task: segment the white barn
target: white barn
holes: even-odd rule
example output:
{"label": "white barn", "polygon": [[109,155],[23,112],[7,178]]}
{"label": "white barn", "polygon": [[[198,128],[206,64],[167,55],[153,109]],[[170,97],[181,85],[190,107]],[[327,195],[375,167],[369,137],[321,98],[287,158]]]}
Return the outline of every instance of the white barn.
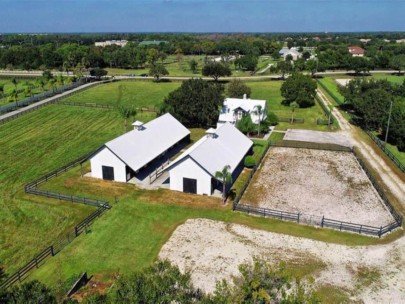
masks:
{"label": "white barn", "polygon": [[[267,112],[266,100],[258,100],[247,98],[245,93],[243,99],[235,98],[225,98],[222,109],[218,119],[217,126],[218,127],[226,123],[230,123],[234,125],[245,115],[250,115],[253,123],[258,125],[260,117],[260,122],[267,118]],[[263,113],[259,116],[256,111],[260,106],[263,111]]]}
{"label": "white barn", "polygon": [[[107,180],[112,180],[122,182],[126,182],[132,178],[141,175],[145,169],[154,165],[159,165],[159,161],[163,162],[165,154],[170,150],[181,148],[181,144],[189,141],[190,131],[186,128],[170,114],[168,113],[145,124],[138,122],[133,123],[135,129],[126,133],[106,143],[90,157],[91,169],[91,176]],[[145,178],[143,175],[140,179]]]}
{"label": "white barn", "polygon": [[203,195],[212,195],[215,189],[222,191],[221,181],[215,180],[215,173],[222,170],[226,165],[230,165],[230,170],[234,182],[242,170],[244,165],[244,158],[251,148],[254,143],[232,125],[227,122],[215,130],[209,128],[207,134],[182,154],[170,165],[166,169],[170,175],[170,189],[178,191]]}

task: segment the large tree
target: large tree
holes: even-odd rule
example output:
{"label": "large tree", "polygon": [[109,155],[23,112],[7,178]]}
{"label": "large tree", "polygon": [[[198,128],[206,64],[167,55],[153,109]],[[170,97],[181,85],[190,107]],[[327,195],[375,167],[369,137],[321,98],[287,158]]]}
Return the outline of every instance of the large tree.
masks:
{"label": "large tree", "polygon": [[225,64],[220,62],[209,61],[211,62],[206,63],[203,68],[201,73],[205,76],[209,76],[213,78],[216,82],[220,76],[221,77],[231,76],[231,71],[229,67]]}
{"label": "large tree", "polygon": [[223,86],[219,84],[205,81],[201,79],[191,79],[183,82],[181,86],[166,97],[160,111],[161,114],[168,112],[178,119],[182,124],[189,128],[196,127],[208,128],[209,127],[215,126],[219,115],[219,108],[223,101]]}
{"label": "large tree", "polygon": [[245,84],[246,83],[241,80],[237,78],[232,80],[228,83],[227,90],[227,96],[233,98],[242,98],[245,93],[247,97],[250,97],[251,93],[251,88]]}
{"label": "large tree", "polygon": [[289,105],[293,102],[296,102],[300,108],[304,108],[312,106],[315,104],[314,98],[315,98],[317,86],[316,82],[308,75],[304,75],[301,73],[295,73],[287,79],[281,86],[281,94],[284,98],[283,104]]}
{"label": "large tree", "polygon": [[155,81],[159,82],[161,76],[164,76],[169,74],[169,73],[163,64],[154,64],[156,65],[152,65],[149,71],[149,75],[152,75],[155,79]]}
{"label": "large tree", "polygon": [[398,70],[398,74],[401,74],[401,70],[404,70],[405,68],[405,54],[402,54],[395,56],[391,58],[390,63],[391,68]]}
{"label": "large tree", "polygon": [[57,303],[56,299],[52,293],[50,289],[43,284],[39,282],[34,280],[23,284],[19,286],[15,286],[7,291],[0,291],[0,303],[27,303],[50,304]]}

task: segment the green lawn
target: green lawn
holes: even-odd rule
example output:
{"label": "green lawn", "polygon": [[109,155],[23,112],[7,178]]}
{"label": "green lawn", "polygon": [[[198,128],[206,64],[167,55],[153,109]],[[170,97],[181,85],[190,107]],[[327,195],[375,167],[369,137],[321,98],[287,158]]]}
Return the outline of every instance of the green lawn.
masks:
{"label": "green lawn", "polygon": [[181,82],[162,82],[158,83],[151,81],[146,81],[134,80],[132,81],[120,81],[99,85],[64,99],[64,101],[70,102],[87,103],[93,103],[114,105],[118,104],[133,105],[136,107],[154,107],[158,108],[168,94],[172,91],[178,88],[181,84]]}
{"label": "green lawn", "polygon": [[[86,271],[91,274],[109,281],[115,272],[128,273],[146,267],[156,260],[161,247],[168,239],[176,227],[191,218],[206,218],[228,222],[244,224],[255,228],[324,240],[347,244],[368,244],[378,242],[378,239],[371,238],[325,229],[321,229],[257,217],[253,217],[237,212],[232,212],[229,207],[222,207],[219,198],[207,204],[193,204],[193,200],[207,199],[178,193],[174,194],[167,190],[150,191],[154,194],[145,193],[145,191],[135,191],[132,186],[126,185],[125,195],[120,197],[118,203],[92,225],[90,233],[82,235],[33,274],[29,279],[39,279],[49,285],[54,287],[57,281],[64,281],[73,275]],[[174,202],[174,196],[184,196],[188,198],[186,203]],[[154,198],[160,196],[160,202],[153,202]],[[161,201],[167,194],[166,203]],[[99,187],[97,191],[102,191],[103,187]]]}
{"label": "green lawn", "polygon": [[[281,81],[262,81],[258,82],[245,82],[252,89],[251,99],[263,99],[267,100],[268,111],[275,113],[278,117],[286,118],[290,118],[292,113],[290,108],[281,104],[282,98],[280,90],[282,83]],[[337,124],[333,125],[331,129],[326,126],[321,126],[316,124],[317,118],[321,118],[326,119],[326,117],[320,106],[316,102],[315,105],[309,108],[295,109],[295,117],[305,119],[305,123],[300,123],[292,124],[284,122],[280,122],[275,128],[279,130],[285,130],[290,128],[309,129],[323,131],[332,131],[338,129]]]}
{"label": "green lawn", "polygon": [[0,237],[0,267],[4,267],[6,272],[11,273],[51,243],[58,236],[77,223],[94,209],[90,207],[78,204],[66,203],[31,195],[26,195],[23,190],[24,184],[83,155],[92,151],[108,140],[113,138],[122,132],[123,122],[115,111],[51,105],[0,126],[0,220],[1,224]]}

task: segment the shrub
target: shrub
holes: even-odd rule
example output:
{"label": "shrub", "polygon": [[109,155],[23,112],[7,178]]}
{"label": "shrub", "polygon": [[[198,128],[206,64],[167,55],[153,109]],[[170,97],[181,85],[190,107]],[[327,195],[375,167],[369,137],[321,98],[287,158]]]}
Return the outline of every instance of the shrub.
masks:
{"label": "shrub", "polygon": [[253,156],[249,155],[245,157],[244,162],[245,167],[249,168],[253,168],[256,164],[256,162]]}
{"label": "shrub", "polygon": [[270,126],[274,126],[278,124],[278,118],[276,114],[272,112],[269,112],[267,116],[267,121]]}

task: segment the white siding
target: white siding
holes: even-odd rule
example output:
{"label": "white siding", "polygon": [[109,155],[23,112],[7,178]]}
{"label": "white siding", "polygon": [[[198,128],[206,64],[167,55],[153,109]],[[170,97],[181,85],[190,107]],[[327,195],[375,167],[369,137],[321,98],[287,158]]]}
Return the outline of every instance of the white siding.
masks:
{"label": "white siding", "polygon": [[212,193],[211,176],[196,163],[190,158],[188,158],[173,167],[170,171],[170,189],[183,192],[183,178],[189,178],[197,180],[197,194],[204,195],[202,194],[211,195]]}
{"label": "white siding", "polygon": [[127,181],[126,176],[126,165],[116,156],[108,149],[104,148],[94,156],[90,160],[91,165],[92,177],[103,178],[102,170],[102,166],[108,166],[114,168],[114,181],[125,182]]}

